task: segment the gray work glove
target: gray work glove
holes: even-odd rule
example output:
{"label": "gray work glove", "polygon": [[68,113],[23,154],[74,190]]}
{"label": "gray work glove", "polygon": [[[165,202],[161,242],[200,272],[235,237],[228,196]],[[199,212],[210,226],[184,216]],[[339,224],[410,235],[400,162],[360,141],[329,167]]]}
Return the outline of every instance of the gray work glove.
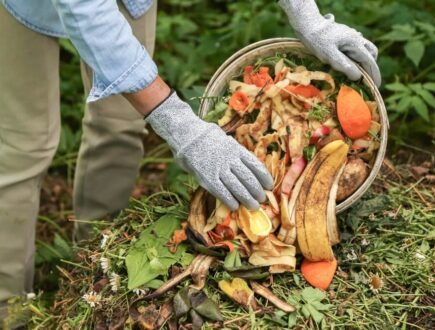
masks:
{"label": "gray work glove", "polygon": [[205,122],[195,115],[189,105],[181,100],[174,92],[170,97],[155,109],[145,120],[151,125],[157,134],[167,141],[178,163],[197,178],[199,184],[224,203],[232,210],[236,210],[240,202],[250,209],[255,210],[259,208],[259,202],[263,202],[266,198],[264,189],[273,189],[273,179],[263,164],[252,154],[231,137],[226,135],[222,129],[215,124]]}
{"label": "gray work glove", "polygon": [[354,29],[342,24],[336,23],[332,14],[322,16],[320,13],[314,0],[279,0],[279,4],[288,16],[290,23],[294,29],[296,34],[306,47],[323,62],[328,63],[336,70],[345,73],[350,80],[357,80],[361,78],[361,74],[357,67],[350,59],[361,64],[371,77],[376,85],[380,87],[381,81],[381,77],[379,69],[376,63],[378,51],[375,45],[371,42],[363,37],[362,34]]}

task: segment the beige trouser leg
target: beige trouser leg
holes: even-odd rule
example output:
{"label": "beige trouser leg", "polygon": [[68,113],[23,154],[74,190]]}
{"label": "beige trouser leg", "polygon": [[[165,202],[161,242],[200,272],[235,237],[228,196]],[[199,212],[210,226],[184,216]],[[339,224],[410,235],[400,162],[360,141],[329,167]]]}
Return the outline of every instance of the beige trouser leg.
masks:
{"label": "beige trouser leg", "polygon": [[[143,156],[143,146],[144,122],[142,117],[120,94],[87,105],[83,122],[83,134],[75,176],[74,203],[74,209],[76,216],[79,220],[92,220],[99,219],[118,211],[127,206],[138,172],[140,162]],[[130,23],[134,33],[140,42],[144,44],[151,55],[154,49],[157,4],[155,3],[146,15],[137,20],[133,20],[126,12],[124,6],[120,4],[121,9]],[[82,74],[86,96],[91,88],[92,72],[88,66],[82,62]],[[77,238],[85,238],[90,226],[81,223],[77,229]]]}
{"label": "beige trouser leg", "polygon": [[20,24],[0,4],[0,302],[17,295],[32,291],[35,224],[39,206],[39,198],[41,178],[51,162],[58,143],[60,128],[59,95],[59,76],[58,72],[59,50],[57,39],[38,34]]}

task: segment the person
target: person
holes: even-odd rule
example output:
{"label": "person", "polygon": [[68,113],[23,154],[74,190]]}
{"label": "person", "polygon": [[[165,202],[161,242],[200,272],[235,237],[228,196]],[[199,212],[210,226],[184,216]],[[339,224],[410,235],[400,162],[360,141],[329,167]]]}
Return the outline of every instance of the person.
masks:
{"label": "person", "polygon": [[[41,0],[37,1],[15,0],[0,0],[0,95],[0,301],[4,305],[9,298],[32,292],[35,225],[38,210],[41,181],[56,151],[60,132],[59,77],[59,38],[66,37],[71,40],[81,57],[81,70],[87,101],[83,125],[83,133],[74,182],[74,212],[78,219],[98,219],[121,210],[127,205],[143,154],[142,137],[145,121],[168,143],[177,161],[198,179],[198,183],[234,210],[242,203],[251,209],[257,209],[265,197],[264,189],[272,189],[272,177],[254,156],[228,136],[216,125],[202,121],[158,75],[158,69],[152,58],[154,43],[157,1],[149,0]],[[277,3],[283,8],[298,37],[320,59],[355,80],[362,75],[352,60],[360,63],[378,86],[381,80],[379,70],[376,64],[377,48],[354,29],[335,22],[332,15],[321,16],[314,0],[281,0]]]}

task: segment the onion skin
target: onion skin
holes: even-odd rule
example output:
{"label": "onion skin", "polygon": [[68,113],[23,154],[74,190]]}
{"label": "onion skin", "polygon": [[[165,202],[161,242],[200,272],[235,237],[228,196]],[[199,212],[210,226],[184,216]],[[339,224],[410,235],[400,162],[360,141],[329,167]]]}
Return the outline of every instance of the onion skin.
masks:
{"label": "onion skin", "polygon": [[366,163],[362,159],[358,158],[353,159],[349,160],[345,167],[338,183],[338,189],[336,199],[338,201],[343,201],[351,195],[360,187],[367,177],[369,173],[369,169]]}
{"label": "onion skin", "polygon": [[345,141],[344,137],[343,136],[338,129],[332,129],[329,134],[322,138],[317,141],[316,146],[317,150],[320,150],[325,146],[330,143],[334,141],[339,140]]}
{"label": "onion skin", "polygon": [[283,180],[281,189],[281,193],[288,195],[289,195],[295,183],[301,174],[304,170],[307,163],[305,159],[303,157],[299,157],[293,161],[286,174]]}
{"label": "onion skin", "polygon": [[313,132],[310,138],[309,144],[315,144],[319,141],[318,140],[327,135],[330,134],[331,130],[328,126],[322,125]]}

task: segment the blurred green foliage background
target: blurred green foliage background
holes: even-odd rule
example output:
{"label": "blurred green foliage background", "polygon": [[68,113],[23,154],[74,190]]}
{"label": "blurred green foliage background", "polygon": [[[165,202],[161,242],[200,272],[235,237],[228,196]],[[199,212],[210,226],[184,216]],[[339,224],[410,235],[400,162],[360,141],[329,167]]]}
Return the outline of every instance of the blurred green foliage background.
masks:
{"label": "blurred green foliage background", "polygon": [[[347,0],[317,0],[323,14],[330,12],[334,14],[338,22],[346,24],[360,31],[377,45],[380,52],[378,60],[383,77],[381,91],[387,105],[392,128],[390,132],[390,151],[394,151],[404,145],[427,149],[433,147],[435,134],[434,128],[435,90],[435,1],[395,0],[375,0],[371,1]],[[155,59],[159,66],[160,74],[187,99],[201,95],[208,80],[223,61],[237,50],[253,42],[272,37],[294,36],[284,14],[275,1],[260,0],[244,1],[216,0],[159,0],[159,7]],[[78,54],[68,41],[62,40],[61,88],[62,96],[62,116],[63,122],[61,140],[56,158],[53,166],[66,166],[72,168],[80,141],[84,99],[80,76]],[[198,104],[192,101],[193,107]]]}

